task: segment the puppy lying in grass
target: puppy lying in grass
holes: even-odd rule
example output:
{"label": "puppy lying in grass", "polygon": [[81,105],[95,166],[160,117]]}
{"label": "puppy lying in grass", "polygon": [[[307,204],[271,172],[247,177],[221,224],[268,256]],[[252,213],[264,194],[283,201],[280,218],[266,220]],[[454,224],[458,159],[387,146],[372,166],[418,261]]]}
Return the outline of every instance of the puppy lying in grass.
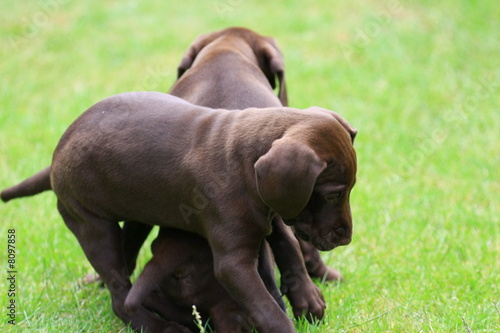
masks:
{"label": "puppy lying in grass", "polygon": [[[212,328],[218,333],[252,332],[251,318],[245,312],[230,296],[215,277],[214,272],[212,252],[206,240],[195,234],[172,228],[161,228],[151,247],[154,256],[145,266],[141,274],[133,285],[125,301],[125,309],[133,314],[152,292],[160,296],[165,307],[160,314],[165,319],[177,322],[194,330],[195,328],[191,314],[194,304],[205,320],[210,315]],[[259,260],[265,274],[274,274],[272,263],[266,242],[264,243]],[[277,301],[284,310],[284,304],[281,299]]]}

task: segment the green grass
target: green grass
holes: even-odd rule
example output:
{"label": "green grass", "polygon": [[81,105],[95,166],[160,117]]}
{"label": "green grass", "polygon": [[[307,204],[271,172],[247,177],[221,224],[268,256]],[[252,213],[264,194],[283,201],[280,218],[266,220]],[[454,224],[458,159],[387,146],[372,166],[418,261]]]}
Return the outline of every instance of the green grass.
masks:
{"label": "green grass", "polygon": [[[344,272],[346,284],[321,286],[329,307],[323,324],[296,323],[298,332],[498,332],[500,328],[500,211],[498,199],[500,191],[500,80],[499,3],[495,1],[377,1],[355,0],[347,2],[319,1],[313,6],[297,1],[243,1],[239,0],[185,1],[22,1],[4,0],[0,18],[0,189],[14,184],[50,164],[52,151],[64,130],[86,108],[110,94],[133,90],[167,90],[175,80],[176,68],[184,51],[198,34],[238,24],[275,37],[285,54],[290,105],[301,108],[316,105],[338,111],[360,130],[355,143],[358,156],[358,182],[351,196],[355,227],[353,243],[324,254],[325,261]],[[52,192],[0,206],[0,236],[3,249],[0,282],[1,330],[40,332],[127,332],[122,322],[113,315],[107,291],[77,282],[92,270],[74,238],[57,213]],[[17,326],[7,325],[7,229],[17,230]],[[142,251],[141,264],[146,263],[150,250]]]}

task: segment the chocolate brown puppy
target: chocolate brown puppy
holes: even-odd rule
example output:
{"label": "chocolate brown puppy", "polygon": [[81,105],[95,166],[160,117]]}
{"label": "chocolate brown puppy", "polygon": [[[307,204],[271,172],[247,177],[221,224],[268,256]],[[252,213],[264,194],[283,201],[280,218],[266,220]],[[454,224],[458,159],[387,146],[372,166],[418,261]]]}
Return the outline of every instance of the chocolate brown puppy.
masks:
{"label": "chocolate brown puppy", "polygon": [[[194,104],[213,108],[240,109],[259,107],[287,106],[288,102],[285,78],[285,66],[282,53],[273,37],[263,36],[246,28],[232,27],[198,36],[186,52],[178,68],[178,80],[170,90],[170,94],[180,97]],[[322,260],[318,251],[306,241],[298,239],[309,275],[328,281],[343,279],[342,275],[336,270],[325,265]],[[278,93],[276,97],[273,89],[278,87]]]}
{"label": "chocolate brown puppy", "polygon": [[[221,333],[252,332],[252,326],[246,313],[229,295],[215,277],[211,250],[206,240],[198,235],[177,229],[161,228],[158,236],[154,241],[151,248],[154,255],[143,269],[142,273],[134,283],[125,301],[125,308],[132,313],[136,311],[151,292],[160,292],[165,298],[164,305],[167,309],[161,313],[186,326],[193,326],[192,305],[196,305],[197,309],[202,315],[203,320],[210,318],[210,322],[215,331]],[[266,263],[266,270],[273,271],[271,258],[264,258]],[[266,245],[265,250],[259,260],[264,256],[269,256]]]}
{"label": "chocolate brown puppy", "polygon": [[[123,235],[118,223],[123,220],[176,228],[199,234],[207,239],[213,254],[215,276],[220,283],[252,319],[260,332],[295,332],[292,323],[266,289],[257,271],[256,264],[261,242],[270,234],[273,219],[278,215],[295,228],[296,232],[322,251],[350,243],[352,227],[348,196],[355,181],[356,161],[352,140],[356,132],[343,118],[332,112],[313,107],[304,111],[282,107],[256,110],[250,109],[236,112],[195,106],[170,95],[150,92],[122,93],[101,101],[82,114],[66,131],[55,150],[50,175],[51,186],[58,197],[58,208],[65,222],[78,239],[89,261],[104,280],[111,294],[115,313],[135,328],[147,327],[150,332],[159,332],[169,327],[141,306],[132,314],[125,310],[124,302],[131,286],[123,252]],[[322,308],[322,303],[312,306]]]}

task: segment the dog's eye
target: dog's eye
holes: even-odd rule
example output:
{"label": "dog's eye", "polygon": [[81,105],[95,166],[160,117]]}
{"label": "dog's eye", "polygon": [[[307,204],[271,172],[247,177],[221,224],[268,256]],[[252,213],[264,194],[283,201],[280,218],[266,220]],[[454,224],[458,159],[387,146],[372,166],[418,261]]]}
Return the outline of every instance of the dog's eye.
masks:
{"label": "dog's eye", "polygon": [[336,193],[332,193],[325,195],[325,200],[330,204],[334,204],[338,202],[341,198],[343,194],[343,192],[334,192]]}

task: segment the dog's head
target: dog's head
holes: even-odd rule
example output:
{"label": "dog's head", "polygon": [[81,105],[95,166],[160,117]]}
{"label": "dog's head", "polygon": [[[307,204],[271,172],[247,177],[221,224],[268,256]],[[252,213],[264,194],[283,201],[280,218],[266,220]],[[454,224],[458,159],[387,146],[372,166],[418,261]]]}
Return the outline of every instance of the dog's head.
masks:
{"label": "dog's head", "polygon": [[264,203],[284,219],[286,224],[293,226],[296,234],[303,239],[309,241],[319,250],[330,250],[337,246],[350,244],[352,234],[352,219],[349,201],[350,193],[356,179],[356,155],[352,145],[357,131],[344,119],[335,113],[317,108],[313,108],[315,114],[322,113],[321,121],[307,121],[290,128],[283,137],[275,141],[269,151],[255,162],[257,190]]}
{"label": "dog's head", "polygon": [[233,27],[218,31],[201,35],[196,38],[184,55],[178,68],[178,78],[180,78],[193,64],[199,53],[208,45],[221,38],[229,37],[236,38],[245,42],[252,49],[260,68],[268,80],[273,90],[276,86],[275,77],[278,79],[279,85],[278,96],[283,106],[287,106],[288,104],[285,82],[285,78],[284,61],[283,56],[274,39],[270,37],[262,36],[248,29]]}

